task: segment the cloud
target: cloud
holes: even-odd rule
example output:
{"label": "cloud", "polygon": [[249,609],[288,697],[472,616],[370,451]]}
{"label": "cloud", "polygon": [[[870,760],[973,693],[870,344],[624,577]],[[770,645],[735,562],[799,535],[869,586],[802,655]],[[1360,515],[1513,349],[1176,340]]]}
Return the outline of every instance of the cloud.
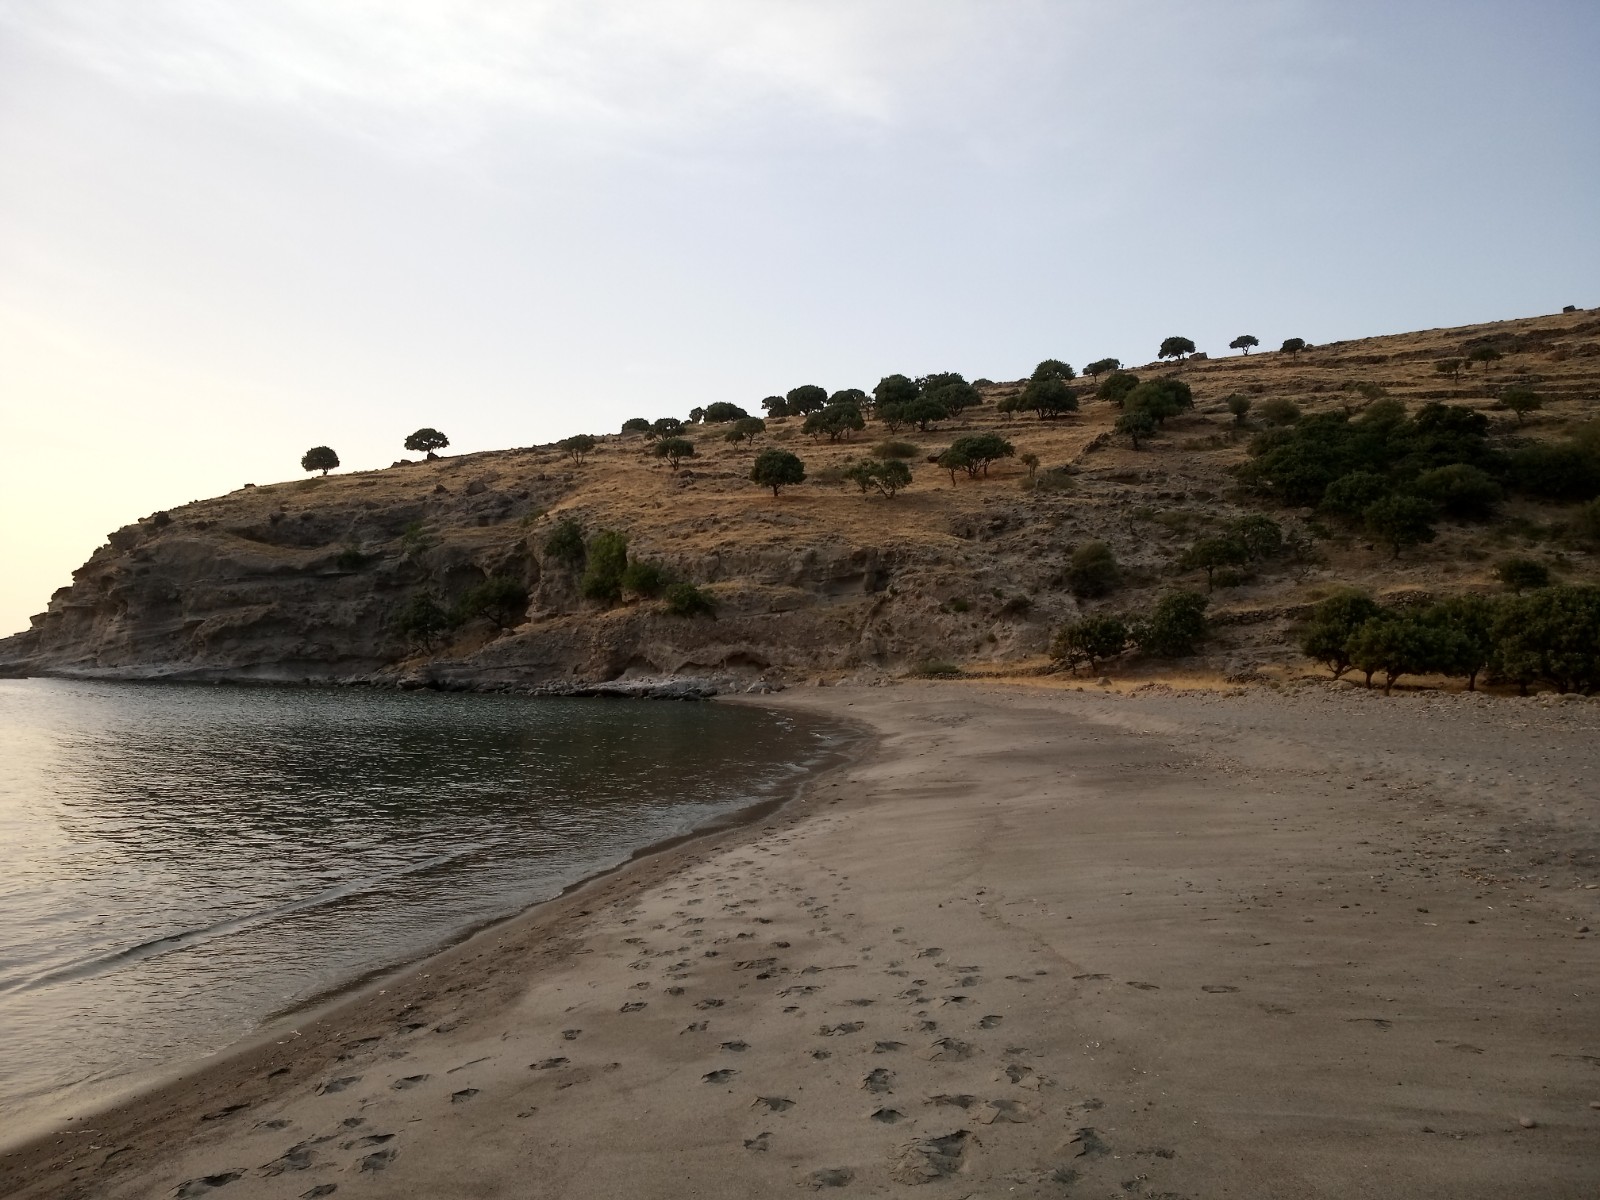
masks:
{"label": "cloud", "polygon": [[988,29],[1036,10],[1026,2],[1011,6],[1008,20],[980,0],[428,0],[275,0],[271,3],[219,4],[198,0],[87,0],[77,3],[0,1],[0,27],[131,89],[208,97],[240,104],[297,109],[316,119],[380,132],[397,124],[450,140],[508,119],[671,134],[778,108],[868,128],[890,125],[905,113],[911,92],[925,92]]}

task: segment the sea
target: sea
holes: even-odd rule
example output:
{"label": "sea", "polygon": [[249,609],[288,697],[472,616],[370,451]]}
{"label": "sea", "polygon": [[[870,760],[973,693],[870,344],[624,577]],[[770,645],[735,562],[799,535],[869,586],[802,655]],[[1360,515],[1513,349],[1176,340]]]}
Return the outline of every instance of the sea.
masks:
{"label": "sea", "polygon": [[0,1140],[13,1140],[192,1065],[295,1011],[372,975],[427,955],[488,923],[518,913],[644,848],[792,793],[806,776],[843,758],[854,734],[843,724],[759,707],[659,701],[546,698],[354,688],[295,688],[35,680],[0,680]]}

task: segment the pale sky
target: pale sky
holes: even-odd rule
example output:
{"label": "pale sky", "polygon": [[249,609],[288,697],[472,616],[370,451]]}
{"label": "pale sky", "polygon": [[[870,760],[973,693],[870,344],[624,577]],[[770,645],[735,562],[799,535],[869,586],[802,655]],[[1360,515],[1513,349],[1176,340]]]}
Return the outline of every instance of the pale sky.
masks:
{"label": "pale sky", "polygon": [[418,425],[443,428],[456,452],[530,444],[726,399],[746,406],[802,383],[868,388],[887,372],[1018,378],[1042,358],[1150,360],[1163,336],[1184,334],[1215,355],[1237,334],[1322,341],[1600,306],[1600,4],[1572,0],[539,0],[0,0],[0,431],[10,463],[0,475],[0,632],[21,628],[112,529],[151,512],[240,486],[297,477],[304,449],[329,443],[350,470],[388,465]]}

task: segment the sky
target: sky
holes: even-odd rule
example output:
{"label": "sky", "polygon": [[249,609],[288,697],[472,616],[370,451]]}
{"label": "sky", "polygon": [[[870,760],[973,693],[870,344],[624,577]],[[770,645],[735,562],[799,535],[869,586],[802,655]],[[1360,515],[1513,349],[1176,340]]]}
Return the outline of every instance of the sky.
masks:
{"label": "sky", "polygon": [[306,448],[330,444],[348,471],[386,466],[418,426],[442,428],[455,452],[529,445],[726,399],[746,406],[803,383],[867,389],[889,372],[1017,379],[1041,359],[1150,361],[1163,337],[1182,334],[1215,355],[1237,334],[1327,341],[1600,305],[1600,4],[1576,0],[580,0],[0,0],[0,440],[0,633],[22,628],[113,529],[155,511],[239,487],[296,477]]}

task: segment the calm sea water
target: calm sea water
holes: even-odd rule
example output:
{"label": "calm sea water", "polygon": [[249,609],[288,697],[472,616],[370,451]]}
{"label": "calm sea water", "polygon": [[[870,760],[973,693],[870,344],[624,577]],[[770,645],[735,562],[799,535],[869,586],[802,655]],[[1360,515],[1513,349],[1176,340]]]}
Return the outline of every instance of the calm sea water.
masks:
{"label": "calm sea water", "polygon": [[422,955],[483,922],[518,911],[648,844],[792,788],[802,774],[838,756],[847,736],[841,727],[761,710],[720,705],[539,699],[338,689],[264,689],[0,680],[0,1129],[15,1130],[120,1090],[141,1076],[198,1058],[245,1036],[270,1016],[369,972]]}

